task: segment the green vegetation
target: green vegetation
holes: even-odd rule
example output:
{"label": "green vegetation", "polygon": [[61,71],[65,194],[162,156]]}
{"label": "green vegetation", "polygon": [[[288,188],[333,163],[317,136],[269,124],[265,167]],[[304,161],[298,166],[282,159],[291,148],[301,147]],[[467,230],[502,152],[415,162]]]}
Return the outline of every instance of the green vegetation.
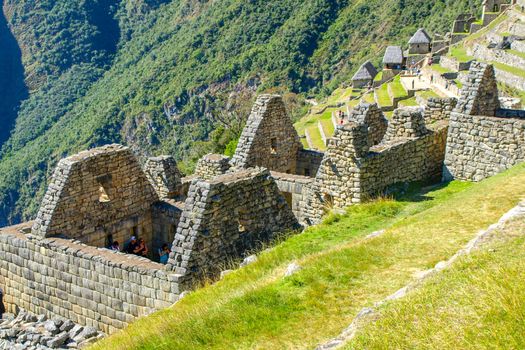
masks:
{"label": "green vegetation", "polygon": [[408,94],[401,82],[400,77],[401,76],[396,76],[393,81],[389,84],[394,98],[404,98],[408,96]]}
{"label": "green vegetation", "polygon": [[419,104],[417,102],[415,97],[413,97],[399,102],[399,106],[402,107],[419,106]]}
{"label": "green vegetation", "polygon": [[525,348],[525,302],[525,283],[521,277],[525,264],[524,236],[508,236],[524,232],[525,226],[522,222],[515,222],[507,227],[504,232],[498,232],[499,237],[506,234],[509,241],[497,241],[468,257],[464,257],[453,266],[426,282],[424,286],[401,301],[384,307],[377,322],[369,324],[347,348],[352,349],[375,349],[388,348],[411,349],[421,348],[430,349],[519,349]]}
{"label": "green vegetation", "polygon": [[[194,292],[173,307],[139,320],[126,329],[95,345],[94,349],[243,349],[257,347],[263,349],[288,348],[310,348],[339,334],[349,324],[360,309],[386,297],[411,281],[414,274],[434,266],[437,262],[448,259],[478,232],[496,221],[525,195],[525,166],[520,165],[504,173],[477,184],[456,182],[440,187],[427,188],[394,200],[385,199],[349,208],[344,215],[330,214],[323,224],[291,237],[268,251],[261,253],[258,261],[227,276],[224,280]],[[284,278],[283,273],[290,262],[297,262],[303,268],[291,277]],[[382,236],[365,240],[365,235],[382,228],[388,229]],[[461,313],[463,309],[455,307],[454,312]],[[447,329],[454,330],[452,323]]]}
{"label": "green vegetation", "polygon": [[375,78],[374,77],[374,82],[381,82],[383,77],[383,71],[379,71]]}
{"label": "green vegetation", "polygon": [[416,92],[416,95],[419,96],[424,99],[434,98],[438,98],[441,96],[432,90],[426,90],[424,91]]}
{"label": "green vegetation", "polygon": [[449,69],[444,67],[439,64],[433,64],[433,65],[429,67],[434,71],[440,74],[450,73],[453,72]]}
{"label": "green vegetation", "polygon": [[520,98],[522,105],[525,106],[525,91],[519,90],[517,89],[500,82],[498,82],[498,88],[501,95]]}
{"label": "green vegetation", "polygon": [[449,55],[452,57],[456,58],[459,62],[468,62],[474,59],[474,57],[468,55],[465,48],[463,46],[455,45],[457,46],[452,46],[450,49]]}
{"label": "green vegetation", "polygon": [[388,84],[384,84],[375,90],[378,104],[382,107],[385,106],[392,106],[392,101],[388,92]]}
{"label": "green vegetation", "polygon": [[307,128],[314,148],[318,150],[324,150],[326,147],[322,139],[321,134],[318,127],[318,122],[316,121],[317,122],[313,125]]}
{"label": "green vegetation", "polygon": [[525,69],[522,69],[518,67],[511,66],[494,61],[493,62],[489,62],[494,65],[495,68],[508,72],[512,74],[520,77],[525,78]]}

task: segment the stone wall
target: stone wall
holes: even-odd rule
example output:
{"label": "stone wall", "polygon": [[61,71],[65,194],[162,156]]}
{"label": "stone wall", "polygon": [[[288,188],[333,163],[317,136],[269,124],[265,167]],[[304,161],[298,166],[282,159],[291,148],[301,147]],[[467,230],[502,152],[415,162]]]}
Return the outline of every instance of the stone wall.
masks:
{"label": "stone wall", "polygon": [[274,172],[270,172],[277,185],[279,190],[283,195],[298,221],[302,225],[308,225],[307,215],[305,211],[306,203],[306,197],[308,193],[308,190],[314,182],[315,178],[311,177],[289,174]]}
{"label": "stone wall", "polygon": [[368,129],[369,145],[372,146],[380,143],[384,136],[387,130],[388,122],[380,108],[378,108],[377,104],[370,104],[362,102],[352,110],[349,116],[349,121],[360,124],[364,124],[368,125]]}
{"label": "stone wall", "polygon": [[475,44],[469,51],[470,55],[484,61],[495,61],[513,67],[525,67],[525,58],[510,53],[505,50],[493,48],[494,49],[490,49],[483,45]]}
{"label": "stone wall", "polygon": [[450,121],[450,131],[448,137],[444,172],[443,176],[445,180],[457,179],[475,181],[479,181],[505,170],[525,160],[525,120],[517,118],[502,118],[483,116],[476,116],[459,113],[452,113]]}
{"label": "stone wall", "polygon": [[112,240],[125,241],[133,234],[140,235],[149,241],[152,236],[151,205],[158,200],[157,194],[147,179],[136,158],[128,148],[120,145],[109,145],[80,153],[61,160],[55,171],[43,200],[32,230],[33,234],[42,237],[63,236],[76,239],[93,246],[104,247]]}
{"label": "stone wall", "polygon": [[491,65],[476,62],[472,66],[468,76],[467,82],[463,88],[458,106],[451,115],[450,122],[450,129],[447,142],[447,150],[443,175],[445,180],[457,179],[478,181],[511,167],[525,159],[525,153],[523,146],[525,142],[525,120],[523,111],[509,111],[499,109],[500,105],[494,69]]}
{"label": "stone wall", "polygon": [[310,224],[318,223],[325,212],[331,209],[340,209],[353,204],[359,203],[384,191],[391,185],[401,182],[408,182],[440,179],[445,149],[447,129],[446,123],[438,122],[433,125],[433,129],[429,130],[425,127],[422,111],[416,108],[403,108],[395,111],[383,141],[377,145],[370,148],[368,138],[368,128],[367,124],[349,123],[338,128],[330,141],[315,181],[309,188],[306,197],[305,212]]}
{"label": "stone wall", "polygon": [[407,138],[415,138],[423,136],[428,133],[423,116],[422,111],[420,107],[406,107],[397,109],[394,111],[393,116],[388,125],[383,141],[388,141]]}
{"label": "stone wall", "polygon": [[196,180],[191,185],[173,245],[168,267],[180,275],[180,284],[186,288],[194,286],[204,277],[215,278],[229,261],[243,257],[248,252],[260,247],[262,243],[270,241],[279,234],[298,228],[298,223],[268,170],[259,168],[253,168],[215,177],[212,181]]}
{"label": "stone wall", "polygon": [[467,78],[461,92],[455,112],[471,115],[477,115],[494,116],[497,109],[500,108],[497,85],[493,66],[480,62],[472,62]]}
{"label": "stone wall", "polygon": [[171,156],[161,156],[149,158],[144,165],[144,171],[151,184],[160,198],[174,198],[183,196],[183,186],[181,180],[182,176],[177,166],[175,159]]}
{"label": "stone wall", "polygon": [[151,244],[152,251],[151,258],[155,261],[159,261],[159,257],[158,250],[165,244],[171,245],[174,239],[181,216],[184,209],[184,202],[178,202],[171,199],[167,199],[155,203],[152,208],[152,218],[154,235]]}
{"label": "stone wall", "polygon": [[223,155],[217,154],[207,154],[199,160],[196,166],[195,173],[194,171],[195,176],[207,180],[219,175],[225,174],[230,168],[229,157]]}
{"label": "stone wall", "polygon": [[272,95],[260,95],[256,101],[240,138],[236,152],[232,159],[232,163],[235,167],[244,169],[257,166],[262,167],[275,171],[290,173],[296,173],[296,160],[298,152],[302,147],[299,137],[286,111],[284,103],[280,96]]}
{"label": "stone wall", "polygon": [[425,124],[428,125],[432,124],[438,121],[449,121],[452,110],[456,107],[457,103],[457,98],[430,98],[427,100],[427,104],[425,108]]}
{"label": "stone wall", "polygon": [[92,326],[109,334],[124,327],[138,317],[147,315],[154,311],[167,307],[177,300],[179,293],[176,277],[163,270],[164,266],[139,257],[112,252],[106,249],[99,249],[82,244],[77,241],[58,238],[43,238],[23,233],[29,231],[30,225],[27,224],[0,230],[0,283],[5,293],[5,301],[10,312],[14,312],[17,306],[38,314],[44,314],[50,317],[62,316],[84,326]]}
{"label": "stone wall", "polygon": [[315,177],[317,173],[322,160],[324,155],[324,153],[318,151],[301,149],[298,153],[297,162],[296,174],[305,176],[310,177]]}

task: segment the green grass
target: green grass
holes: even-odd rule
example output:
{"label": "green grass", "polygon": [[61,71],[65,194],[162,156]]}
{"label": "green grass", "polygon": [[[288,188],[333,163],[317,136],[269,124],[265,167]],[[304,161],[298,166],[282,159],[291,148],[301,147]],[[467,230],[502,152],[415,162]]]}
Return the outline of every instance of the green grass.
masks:
{"label": "green grass", "polygon": [[507,235],[507,239],[493,243],[470,256],[461,259],[449,269],[427,281],[424,286],[401,301],[390,304],[383,308],[378,321],[367,325],[355,340],[346,349],[384,349],[388,348],[407,349],[525,349],[525,281],[522,276],[525,266],[525,237],[508,237],[510,235],[525,232],[525,226],[521,220],[510,224],[503,232],[498,232],[498,236],[503,237]]}
{"label": "green grass", "polygon": [[429,67],[434,71],[440,74],[450,73],[453,72],[449,69],[442,66],[438,64],[433,64],[433,65]]}
{"label": "green grass", "polygon": [[317,122],[313,125],[307,128],[310,135],[310,137],[314,147],[318,150],[324,150],[326,147],[322,139],[321,134],[319,130]]}
{"label": "green grass", "polygon": [[408,94],[404,87],[401,83],[400,78],[400,76],[396,76],[393,81],[389,84],[394,98],[403,98],[408,96]]}
{"label": "green grass", "polygon": [[399,102],[399,106],[403,107],[415,106],[419,106],[419,104],[417,102],[415,97],[413,97]]}
{"label": "green grass", "polygon": [[375,103],[375,99],[373,93],[368,93],[370,94],[367,94],[363,96],[363,100],[368,103]]}
{"label": "green grass", "polygon": [[327,137],[329,137],[333,136],[335,129],[332,121],[331,118],[329,119],[320,120],[321,125],[322,123],[323,129]]}
{"label": "green grass", "polygon": [[494,65],[495,68],[508,72],[512,74],[520,77],[525,78],[525,70],[517,67],[511,66],[497,62],[493,61],[489,63]]}
{"label": "green grass", "polygon": [[380,82],[382,79],[383,75],[383,71],[382,71],[378,72],[378,73],[374,79],[374,82]]}
{"label": "green grass", "polygon": [[391,106],[392,104],[388,91],[388,84],[384,84],[377,88],[376,91],[377,101],[380,107],[381,106]]}
{"label": "green grass", "polygon": [[525,53],[523,52],[521,52],[516,50],[508,49],[510,50],[505,50],[509,53],[519,57],[525,59]]}
{"label": "green grass", "polygon": [[474,59],[474,57],[468,55],[464,46],[460,46],[456,45],[451,47],[449,52],[449,56],[453,57],[459,61],[460,62],[468,62]]}
{"label": "green grass", "polygon": [[439,98],[440,96],[435,91],[431,90],[426,90],[424,91],[416,92],[416,95],[421,97],[425,99],[434,98]]}
{"label": "green grass", "polygon": [[471,43],[475,41],[486,35],[487,33],[491,31],[497,26],[509,18],[507,14],[503,14],[499,16],[492,22],[487,26],[483,28],[477,32],[467,37],[460,45],[464,45],[462,46],[473,44]]}
{"label": "green grass", "polygon": [[[525,195],[525,166],[521,165],[504,173],[477,184],[454,182],[442,187],[431,188],[414,196],[391,200],[385,199],[349,208],[345,215],[328,215],[324,224],[307,229],[304,233],[293,236],[260,255],[257,262],[234,272],[221,281],[190,294],[175,306],[139,320],[126,329],[96,344],[92,349],[260,349],[311,348],[337,335],[349,324],[360,309],[386,297],[411,281],[413,274],[431,267],[438,262],[449,258],[478,232],[496,221]],[[291,277],[282,277],[286,267],[293,260],[303,268]],[[373,239],[363,239],[368,233],[386,227],[386,233]]]}

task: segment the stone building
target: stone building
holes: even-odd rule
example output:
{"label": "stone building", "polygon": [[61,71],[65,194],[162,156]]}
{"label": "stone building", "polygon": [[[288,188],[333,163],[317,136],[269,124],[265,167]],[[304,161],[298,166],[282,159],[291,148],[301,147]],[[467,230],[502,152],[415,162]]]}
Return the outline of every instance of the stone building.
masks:
{"label": "stone building", "polygon": [[402,48],[398,46],[388,46],[385,52],[383,59],[383,65],[385,70],[393,70],[398,71],[402,69],[404,64],[405,59]]}
{"label": "stone building", "polygon": [[428,33],[423,28],[419,28],[415,34],[411,38],[409,41],[409,54],[426,54],[431,52],[431,47],[432,39]]}
{"label": "stone building", "polygon": [[141,236],[150,241],[152,236],[151,206],[158,200],[158,196],[133,154],[128,148],[118,145],[109,145],[78,154],[61,160],[56,168],[32,229],[33,235],[43,237],[62,236],[79,240],[90,245],[100,247],[108,246],[114,240],[124,242],[131,235]]}
{"label": "stone building", "polygon": [[447,149],[443,176],[445,180],[458,179],[464,180],[479,181],[511,167],[525,160],[525,111],[518,111],[501,109],[498,97],[498,90],[493,66],[485,63],[473,62],[469,71],[467,80],[461,92],[461,96],[457,105],[450,117],[450,129],[447,141]]}
{"label": "stone building", "polygon": [[377,69],[374,66],[370,61],[366,61],[358,70],[351,79],[353,88],[362,88],[368,86],[372,86],[374,79],[378,73]]}
{"label": "stone building", "polygon": [[295,173],[297,165],[297,159],[298,151],[303,148],[298,135],[290,119],[287,114],[284,103],[280,97],[275,95],[260,95],[256,101],[240,138],[236,152],[232,159],[232,165],[240,169],[244,169],[256,166],[264,167],[270,170],[287,173]]}

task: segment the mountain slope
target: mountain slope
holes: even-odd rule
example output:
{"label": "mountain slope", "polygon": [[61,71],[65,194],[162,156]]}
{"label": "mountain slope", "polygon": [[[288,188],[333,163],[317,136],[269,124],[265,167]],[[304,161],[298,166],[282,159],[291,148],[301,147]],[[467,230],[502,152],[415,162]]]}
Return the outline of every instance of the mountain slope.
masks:
{"label": "mountain slope", "polygon": [[[172,307],[137,321],[124,330],[95,345],[92,349],[310,349],[340,334],[363,307],[371,306],[413,281],[416,275],[451,257],[482,230],[499,220],[501,216],[516,205],[525,196],[525,164],[479,183],[454,182],[424,189],[410,196],[396,200],[382,200],[349,208],[345,215],[329,216],[324,223],[292,237],[259,255],[257,262],[228,274],[223,280],[191,293]],[[360,343],[365,348],[390,348],[380,334],[385,332],[400,344],[399,348],[425,348],[440,349],[440,342],[430,343],[417,342],[420,334],[410,313],[419,306],[404,306],[402,312],[407,328],[397,327],[411,333],[414,343],[402,343],[402,334],[381,326],[396,325],[396,309],[387,313],[387,321],[371,328],[370,334],[375,335],[369,342],[365,336]],[[510,332],[516,326],[523,324],[523,319],[501,318],[508,327],[500,327]],[[287,267],[292,261],[302,268],[291,276],[284,276]],[[446,330],[451,336],[462,337],[461,330],[449,325]],[[439,327],[442,323],[433,323],[429,315],[421,327]],[[473,348],[481,348],[486,340],[471,338]],[[503,332],[500,337],[514,336],[523,342],[523,333],[511,334]],[[468,308],[457,308],[458,318],[468,315]],[[384,233],[371,238],[366,236],[379,229],[387,229]],[[415,301],[424,300],[424,294],[417,294]],[[446,296],[449,290],[441,289],[440,296]],[[515,273],[510,273],[509,278],[520,279]],[[426,304],[426,309],[432,309],[431,305]]]}
{"label": "mountain slope", "polygon": [[[182,0],[176,1],[123,1],[112,3],[92,0],[76,4],[64,1],[57,2],[27,0],[3,5],[16,38],[30,47],[22,47],[27,83],[33,93],[21,106],[11,137],[3,146],[0,162],[0,226],[33,217],[54,165],[62,157],[85,148],[112,142],[125,143],[142,155],[169,153],[186,160],[183,168],[190,169],[193,161],[206,152],[222,152],[227,143],[237,137],[236,132],[218,126],[217,115],[244,114],[255,93],[267,90],[297,93],[327,93],[350,75],[365,55],[378,60],[385,43],[405,42],[417,27],[424,25],[431,30],[445,31],[456,14],[479,3],[473,0],[407,1],[393,0],[285,1],[239,0],[211,1]],[[238,101],[231,97],[242,96]]]}

